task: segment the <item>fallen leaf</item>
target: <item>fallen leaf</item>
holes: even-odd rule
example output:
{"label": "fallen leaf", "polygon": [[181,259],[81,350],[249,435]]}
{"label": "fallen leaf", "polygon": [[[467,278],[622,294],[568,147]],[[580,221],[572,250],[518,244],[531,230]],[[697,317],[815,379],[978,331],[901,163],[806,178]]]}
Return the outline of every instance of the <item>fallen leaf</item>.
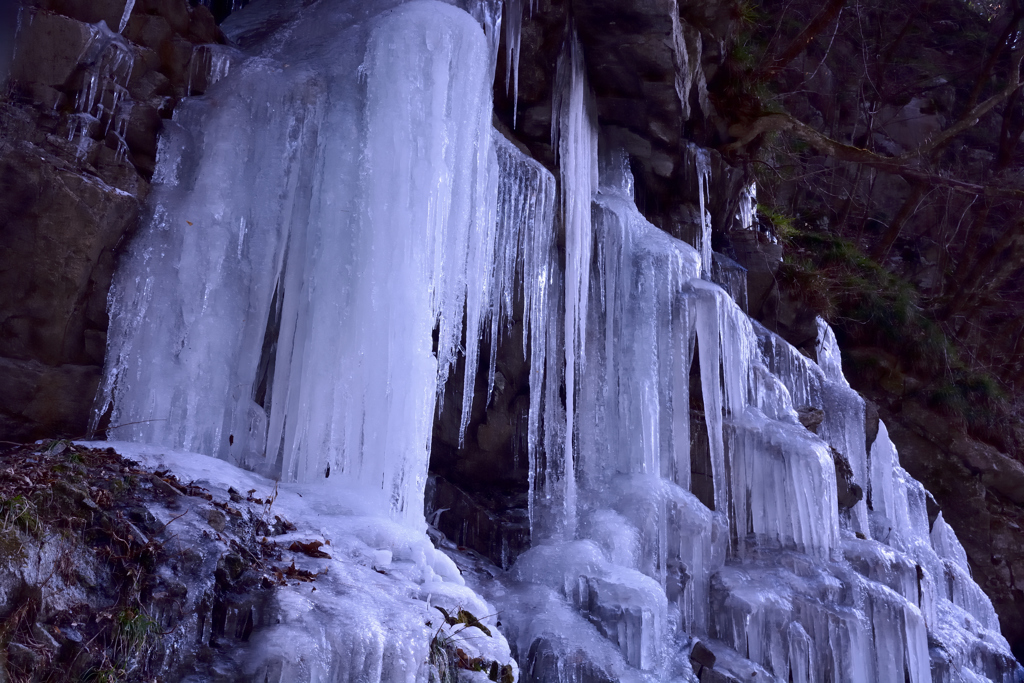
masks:
{"label": "fallen leaf", "polygon": [[314,541],[305,542],[295,541],[290,545],[288,549],[293,552],[299,552],[314,558],[331,559],[330,555],[318,549],[324,544],[319,541]]}

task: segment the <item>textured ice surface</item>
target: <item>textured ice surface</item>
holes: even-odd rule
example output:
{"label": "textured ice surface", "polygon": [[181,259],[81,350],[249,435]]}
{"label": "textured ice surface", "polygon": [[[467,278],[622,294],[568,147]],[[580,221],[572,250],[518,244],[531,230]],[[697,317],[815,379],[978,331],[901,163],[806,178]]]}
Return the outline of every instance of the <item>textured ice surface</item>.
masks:
{"label": "textured ice surface", "polygon": [[[552,104],[552,146],[556,150],[560,176],[560,208],[565,235],[564,324],[566,419],[563,462],[571,464],[575,458],[575,423],[579,397],[578,384],[586,364],[586,327],[593,241],[591,202],[598,186],[598,134],[591,93],[587,82],[582,46],[570,23],[568,36],[558,59]],[[576,499],[575,478],[568,471],[561,477],[558,516],[551,516],[550,534],[570,539],[574,532]]]}
{"label": "textured ice surface", "polygon": [[[229,654],[239,662],[248,679],[281,683],[320,682],[410,683],[428,680],[428,649],[441,618],[434,604],[452,611],[462,607],[482,619],[494,635],[489,639],[472,629],[451,636],[454,644],[471,656],[512,664],[509,645],[496,627],[495,609],[468,586],[452,560],[432,545],[425,533],[382,516],[378,500],[355,488],[342,491],[324,484],[280,484],[220,460],[199,454],[125,442],[89,443],[93,447],[113,446],[119,453],[152,468],[167,468],[183,481],[193,482],[226,499],[228,488],[255,489],[257,497],[269,498],[276,492],[272,512],[297,525],[296,531],[275,541],[321,539],[331,559],[308,560],[310,571],[323,572],[315,582],[278,587],[262,625],[257,627],[247,645]],[[194,519],[177,519],[175,524],[192,524]]]}
{"label": "textured ice surface", "polygon": [[[585,324],[586,362],[581,371],[575,421],[569,424],[577,451],[571,463],[578,487],[576,541],[552,539],[521,556],[500,595],[518,658],[531,680],[625,680],[621,667],[670,679],[681,671],[671,653],[690,647],[689,637],[709,638],[725,672],[785,681],[920,682],[979,676],[1008,681],[1020,678],[989,604],[965,572],[963,551],[942,519],[929,530],[925,490],[902,469],[883,425],[868,457],[865,444],[863,400],[848,386],[832,330],[820,321],[816,363],[748,318],[725,290],[701,278],[699,253],[650,226],[633,205],[628,167],[621,157],[602,149],[600,190],[592,202],[592,264]],[[845,461],[868,498],[841,512],[837,497],[837,457]],[[705,503],[691,494],[697,457],[706,459],[714,493]],[[797,409],[819,408],[825,415],[815,434],[799,423]],[[703,421],[706,452],[690,436],[694,419]],[[617,648],[621,661],[595,642],[595,635]],[[545,515],[563,511],[536,508],[539,527]]]}
{"label": "textured ice surface", "polygon": [[489,295],[494,250],[497,165],[490,139],[491,50],[479,24],[464,11],[443,3],[419,1],[388,9],[395,3],[324,4],[300,15],[267,47],[280,61],[251,57],[213,86],[208,96],[185,103],[161,144],[153,216],[115,284],[106,396],[113,404],[111,435],[222,455],[237,463],[297,480],[358,481],[398,514],[422,519],[422,494],[435,398],[462,344],[464,310],[470,314],[467,351],[475,353]]}
{"label": "textured ice surface", "polygon": [[[108,367],[97,419],[110,407],[110,437],[159,445],[136,451],[166,458],[187,478],[268,483],[222,462],[166,449],[204,452],[288,482],[281,505],[331,538],[338,565],[323,596],[281,593],[282,623],[267,630],[244,655],[254,677],[287,680],[424,680],[427,603],[437,599],[490,612],[423,535],[422,496],[436,398],[461,352],[466,360],[463,431],[479,366],[495,377],[495,356],[479,363],[481,337],[496,340],[521,301],[530,374],[529,513],[534,545],[507,575],[498,570],[476,577],[497,609],[527,681],[693,681],[688,653],[699,638],[720,656],[717,668],[743,680],[841,681],[1020,680],[990,603],[971,578],[964,551],[941,517],[929,526],[926,491],[904,471],[883,423],[868,453],[864,431],[864,402],[845,380],[835,336],[822,320],[813,361],[744,314],[745,272],[710,250],[709,153],[690,146],[700,227],[696,249],[653,227],[635,207],[627,157],[618,149],[601,149],[582,49],[570,26],[556,70],[551,122],[559,180],[489,127],[499,22],[496,1],[340,0],[308,4],[263,0],[232,16],[227,29],[246,53],[217,48],[198,55],[191,91],[162,137],[148,223],[132,246],[112,289]],[[118,125],[117,82],[124,67],[118,35],[97,30],[94,84],[84,90],[76,125]],[[506,3],[507,78],[514,88],[523,2]],[[839,470],[867,494],[849,510],[838,509]],[[755,228],[753,185],[740,197],[739,227]],[[812,433],[797,418],[814,408],[825,416]],[[360,564],[361,557],[390,564],[389,579]]]}
{"label": "textured ice surface", "polygon": [[[127,152],[127,144],[124,140],[132,105],[126,89],[133,70],[135,51],[121,35],[110,30],[104,21],[87,26],[90,35],[78,59],[82,74],[83,83],[73,105],[74,113],[68,118],[67,139],[77,145],[79,157],[87,156],[91,140],[99,133],[116,141],[116,154],[122,158]],[[34,20],[34,13],[27,13],[28,21]]]}

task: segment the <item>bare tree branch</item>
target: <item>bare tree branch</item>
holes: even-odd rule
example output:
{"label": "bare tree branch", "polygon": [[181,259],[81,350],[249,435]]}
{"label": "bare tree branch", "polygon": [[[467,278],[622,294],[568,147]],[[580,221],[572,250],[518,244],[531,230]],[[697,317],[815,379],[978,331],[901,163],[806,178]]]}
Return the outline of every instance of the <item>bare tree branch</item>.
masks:
{"label": "bare tree branch", "polygon": [[814,18],[772,62],[754,75],[754,80],[762,81],[773,77],[794,59],[802,53],[816,36],[839,14],[847,0],[829,0],[825,7]]}

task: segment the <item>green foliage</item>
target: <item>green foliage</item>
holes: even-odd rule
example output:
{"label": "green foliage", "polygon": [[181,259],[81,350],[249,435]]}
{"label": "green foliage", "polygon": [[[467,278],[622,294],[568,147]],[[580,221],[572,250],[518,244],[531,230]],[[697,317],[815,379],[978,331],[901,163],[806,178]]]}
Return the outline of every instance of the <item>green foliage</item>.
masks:
{"label": "green foliage", "polygon": [[0,499],[0,532],[6,533],[11,531],[18,530],[34,534],[40,531],[41,526],[36,505],[23,495],[19,494],[12,497]]}
{"label": "green foliage", "polygon": [[982,425],[993,427],[998,420],[1000,404],[1007,397],[1002,388],[991,376],[961,368],[957,368],[941,381],[930,388],[927,398],[930,406],[948,414],[962,416],[967,424],[978,426]]}
{"label": "green foliage", "polygon": [[781,240],[788,241],[792,240],[797,233],[794,219],[790,216],[770,205],[762,204],[757,204],[757,211],[762,222],[767,222],[775,233]]}
{"label": "green foliage", "polygon": [[133,659],[148,648],[154,636],[161,631],[156,621],[140,609],[125,608],[115,616],[115,651],[123,655],[125,659]]}
{"label": "green foliage", "polygon": [[737,8],[737,17],[743,26],[751,27],[756,26],[765,20],[765,16],[760,7],[757,3],[745,0],[738,3]]}

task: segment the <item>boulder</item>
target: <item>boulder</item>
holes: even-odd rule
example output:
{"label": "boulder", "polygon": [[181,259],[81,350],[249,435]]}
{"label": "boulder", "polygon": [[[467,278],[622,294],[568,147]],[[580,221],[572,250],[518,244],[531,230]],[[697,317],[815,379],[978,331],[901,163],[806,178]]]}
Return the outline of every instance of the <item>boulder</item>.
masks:
{"label": "boulder", "polygon": [[10,77],[15,84],[25,87],[34,84],[56,89],[64,88],[78,68],[79,59],[92,39],[93,29],[81,21],[44,11],[36,11],[25,25],[19,37],[18,48],[11,66]]}

